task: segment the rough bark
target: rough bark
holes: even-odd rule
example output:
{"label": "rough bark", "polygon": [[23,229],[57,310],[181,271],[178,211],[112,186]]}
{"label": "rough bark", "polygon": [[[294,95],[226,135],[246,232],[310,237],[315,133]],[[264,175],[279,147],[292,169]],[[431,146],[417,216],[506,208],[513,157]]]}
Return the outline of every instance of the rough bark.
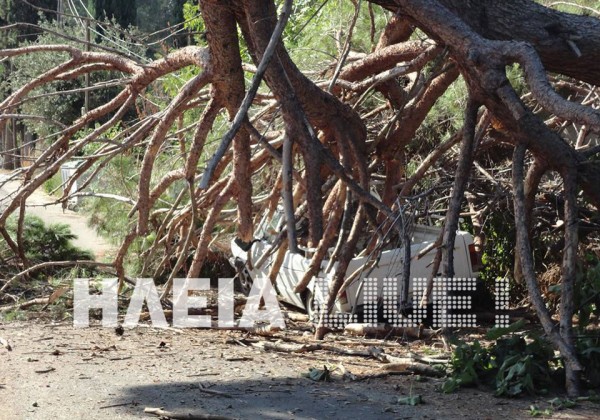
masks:
{"label": "rough bark", "polygon": [[[213,68],[218,70],[213,78],[214,96],[227,110],[231,120],[235,116],[244,98],[245,85],[237,33],[236,19],[233,6],[234,1],[201,1],[200,5],[207,31],[207,37]],[[234,144],[233,164],[235,180],[237,184],[238,218],[238,235],[243,242],[250,242],[253,236],[252,215],[252,184],[249,176],[250,156],[250,142],[249,133],[242,127],[233,140]]]}
{"label": "rough bark", "polygon": [[[19,105],[45,84],[82,77],[97,71],[120,71],[128,76],[122,91],[108,103],[91,111],[61,129],[53,143],[25,173],[25,183],[0,216],[0,233],[22,264],[26,264],[22,247],[10,238],[4,224],[32,192],[59,170],[61,165],[119,123],[128,109],[135,107],[142,119],[99,148],[68,182],[69,187],[89,169],[97,176],[109,160],[136,147],[145,151],[137,193],[131,215],[138,211],[138,227],[129,231],[113,263],[120,278],[124,280],[124,261],[135,238],[155,228],[156,239],[144,256],[146,272],[160,249],[165,250],[158,267],[151,268],[158,275],[175,266],[170,278],[186,265],[188,249],[193,245],[195,252],[188,275],[197,276],[207,256],[217,223],[229,227],[237,221],[237,236],[250,246],[253,235],[252,217],[266,210],[273,212],[283,191],[287,210],[289,246],[295,252],[296,222],[309,224],[308,246],[317,246],[310,268],[298,286],[300,292],[317,272],[331,245],[337,242],[327,272],[338,262],[327,305],[330,310],[345,280],[347,263],[354,257],[359,237],[367,230],[366,217],[381,242],[377,221],[396,218],[388,206],[412,192],[442,157],[455,159],[449,151],[461,136],[463,140],[453,192],[446,217],[444,274],[452,275],[452,246],[475,145],[480,141],[475,129],[477,103],[494,120],[488,141],[494,147],[502,143],[516,147],[513,180],[518,243],[518,263],[545,331],[566,360],[568,393],[577,394],[580,366],[574,356],[572,329],[572,298],[577,245],[577,188],[581,188],[591,202],[600,207],[600,165],[592,159],[598,150],[584,148],[586,133],[600,132],[600,114],[590,103],[586,90],[567,80],[553,86],[547,72],[556,72],[584,82],[600,84],[600,22],[597,18],[559,13],[529,0],[492,1],[448,0],[370,0],[394,12],[373,53],[352,61],[352,30],[347,32],[337,60],[330,66],[334,76],[320,83],[313,82],[294,65],[278,33],[292,0],[287,0],[278,19],[275,1],[209,0],[199,2],[207,31],[208,48],[186,47],[143,66],[112,52],[94,52],[63,45],[33,46],[0,51],[2,57],[42,53],[67,53],[68,59],[17,89],[0,103],[0,133],[8,120],[16,117]],[[537,186],[545,170],[559,172],[565,180],[565,242],[563,253],[560,329],[553,323],[537,287],[528,234]],[[466,83],[470,94],[464,130],[429,152],[411,179],[403,181],[417,135],[437,101],[460,76]],[[188,82],[163,111],[146,102],[143,92],[165,75],[190,65],[201,68],[202,74]],[[232,120],[230,140],[224,141],[206,171],[201,166],[207,138],[222,108]],[[158,157],[172,140],[183,163],[156,179]],[[506,77],[506,67],[518,63],[531,94],[521,99]],[[184,111],[205,106],[189,144],[185,143]],[[181,179],[187,181],[188,191],[169,202],[170,209],[160,208],[168,188]],[[566,122],[583,126],[575,147],[560,137]],[[365,108],[373,90],[381,93],[388,102],[374,110]],[[535,157],[523,190],[523,157],[527,149]],[[242,37],[257,68],[243,63],[239,52]],[[383,202],[369,193],[372,180],[383,183]],[[552,86],[568,89],[581,103],[565,100]],[[255,72],[255,83],[246,91],[244,69]],[[427,34],[418,41],[408,41],[415,27]],[[263,71],[267,92],[255,95]],[[101,120],[95,132],[79,135],[81,130]],[[286,251],[282,246],[276,253],[279,262]],[[270,277],[276,276],[276,264],[272,265]],[[277,244],[287,234],[280,231]],[[376,249],[375,239],[366,249]],[[489,179],[483,167],[477,170]],[[319,327],[318,338],[326,331]]]}
{"label": "rough bark", "polygon": [[[560,323],[560,333],[565,342],[570,346],[572,351],[576,352],[575,343],[575,335],[573,329],[573,317],[575,309],[574,292],[577,270],[578,227],[578,221],[577,190],[575,168],[563,172],[565,202],[564,207],[565,218],[564,225],[564,243],[561,282]],[[568,392],[572,397],[581,394],[581,371],[574,368],[572,364],[567,363],[565,367],[566,369],[566,387]]]}
{"label": "rough bark", "polygon": [[463,129],[463,135],[456,174],[453,188],[444,226],[444,230],[442,258],[442,276],[449,278],[454,277],[454,246],[460,213],[461,204],[463,199],[473,161],[473,157],[475,146],[475,135],[479,105],[470,98],[465,111],[465,125]]}
{"label": "rough bark", "polygon": [[535,97],[554,111],[572,114],[600,130],[600,113],[596,111],[562,99],[545,83],[540,81],[545,77],[539,72],[544,70],[533,48],[523,42],[507,41],[492,41],[485,39],[463,21],[435,0],[419,2],[415,0],[402,0],[400,3],[404,11],[410,14],[423,30],[447,45],[452,56],[456,57],[461,73],[469,85],[472,92],[508,130],[517,135],[514,140],[525,143],[534,155],[550,165],[550,169],[560,170],[575,164],[578,168],[578,182],[595,205],[600,206],[600,165],[589,164],[586,158],[561,139],[559,135],[549,130],[543,122],[524,105],[506,78],[505,67],[507,63],[516,61],[524,67],[527,82],[531,85]]}
{"label": "rough bark", "polygon": [[[600,22],[596,17],[575,15],[557,11],[543,6],[531,0],[513,0],[501,2],[490,0],[473,1],[467,0],[437,0],[437,4],[444,7],[483,37],[493,40],[506,40],[523,41],[532,45],[539,54],[546,69],[553,72],[569,76],[596,85],[600,84],[600,68],[596,65],[600,60]],[[411,2],[387,0],[368,0],[394,12],[405,13],[410,19],[415,17],[406,6]],[[577,56],[568,40],[573,41],[581,52],[581,58]],[[425,23],[422,28],[429,26]]]}
{"label": "rough bark", "polygon": [[527,286],[530,298],[545,332],[553,343],[560,351],[565,360],[567,370],[571,373],[570,378],[566,383],[569,395],[576,396],[579,392],[577,381],[573,381],[573,377],[583,370],[582,366],[576,356],[572,339],[567,335],[562,335],[552,319],[542,296],[536,279],[532,253],[528,233],[528,227],[525,223],[525,199],[523,182],[524,174],[524,159],[526,148],[522,145],[517,145],[513,157],[513,181],[514,203],[517,243],[520,250],[522,269]]}

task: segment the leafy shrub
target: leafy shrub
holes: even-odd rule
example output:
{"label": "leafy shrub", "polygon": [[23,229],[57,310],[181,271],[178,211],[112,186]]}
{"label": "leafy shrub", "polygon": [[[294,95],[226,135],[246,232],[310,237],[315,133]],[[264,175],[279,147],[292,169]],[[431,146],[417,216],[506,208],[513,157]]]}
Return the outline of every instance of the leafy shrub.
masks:
{"label": "leafy shrub", "polygon": [[[25,256],[33,263],[52,261],[85,260],[94,260],[93,254],[89,251],[78,248],[71,241],[77,237],[71,231],[70,226],[63,224],[54,224],[46,225],[40,217],[28,215],[25,219],[23,229],[23,241],[22,245],[25,252]],[[7,224],[8,231],[12,238],[16,240],[17,222],[16,218],[10,218]],[[6,246],[5,244],[1,244],[0,247]]]}
{"label": "leafy shrub", "polygon": [[600,387],[600,335],[596,328],[588,329],[589,326],[595,326],[594,317],[600,317],[600,260],[596,257],[591,255],[587,255],[585,264],[577,278],[575,290],[575,303],[576,313],[578,320],[578,337],[576,345],[580,361],[585,368],[584,374],[584,378],[589,386],[595,388]]}
{"label": "leafy shrub", "polygon": [[513,333],[522,327],[524,323],[518,322],[507,328],[495,328],[489,331],[486,338],[496,340],[491,347],[484,347],[477,339],[472,343],[458,342],[450,364],[451,373],[449,378],[442,387],[443,392],[452,392],[463,386],[486,385],[494,387],[496,396],[517,396],[525,392],[532,394],[537,390],[547,389],[552,383],[552,376],[559,366],[549,343],[541,338],[533,335],[526,336],[516,335],[503,336]]}
{"label": "leafy shrub", "polygon": [[575,295],[575,302],[580,328],[585,328],[590,322],[592,314],[600,317],[600,261],[597,257],[587,255],[587,264],[581,268],[576,280]]}
{"label": "leafy shrub", "polygon": [[44,181],[43,187],[44,191],[48,194],[50,194],[54,191],[58,191],[59,195],[63,191],[59,189],[62,184],[62,179],[61,174],[62,173],[58,172],[55,174],[45,182]]}
{"label": "leafy shrub", "polygon": [[586,335],[578,338],[576,345],[578,354],[579,360],[584,367],[584,380],[590,388],[596,388],[600,387],[600,336],[596,335]]}
{"label": "leafy shrub", "polygon": [[450,363],[451,376],[442,386],[443,392],[448,393],[452,392],[463,386],[473,386],[477,385],[486,378],[489,378],[494,367],[492,363],[489,351],[477,340],[472,343],[458,342]]}

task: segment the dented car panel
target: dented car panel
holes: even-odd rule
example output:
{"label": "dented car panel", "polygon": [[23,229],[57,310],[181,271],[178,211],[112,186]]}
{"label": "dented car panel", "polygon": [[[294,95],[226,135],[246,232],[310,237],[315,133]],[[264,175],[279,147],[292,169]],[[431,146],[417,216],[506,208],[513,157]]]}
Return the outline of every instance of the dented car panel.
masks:
{"label": "dented car panel", "polygon": [[[394,278],[398,283],[397,291],[402,294],[401,277],[404,251],[402,247],[381,252],[376,264],[370,270],[366,268],[370,258],[366,256],[352,259],[346,272],[346,278],[359,270],[363,270],[346,289],[342,298],[336,302],[336,310],[342,312],[349,312],[363,305],[363,293],[361,285],[364,278],[377,279],[379,298],[383,292],[383,278]],[[234,239],[231,244],[233,258],[231,263],[239,269],[243,264],[244,272],[239,276],[249,276],[242,281],[250,282],[256,277],[267,277],[276,254],[272,249],[276,231],[280,230],[282,217],[277,212],[271,220],[263,218],[257,230],[257,234],[263,236],[254,242],[248,251],[243,250]],[[306,250],[305,254],[286,252],[275,282],[276,289],[282,300],[300,308],[306,308],[307,297],[294,292],[295,287],[307,271],[311,261],[311,250]],[[436,251],[432,246],[440,235],[441,228],[421,225],[415,225],[411,241],[411,261],[409,291],[409,303],[412,298],[412,284],[414,278],[428,278],[431,274],[431,267]],[[472,261],[469,248],[473,243],[473,237],[468,232],[457,231],[454,254],[455,278],[474,278],[478,276],[476,261]],[[325,257],[318,275],[313,278],[308,286],[308,293],[313,294],[320,304],[325,300],[324,293],[315,291],[315,278],[322,278],[331,283],[337,267],[336,262],[328,272],[324,271],[330,261]],[[266,253],[270,254],[259,268],[256,265]],[[419,253],[428,247],[432,248],[419,258]]]}

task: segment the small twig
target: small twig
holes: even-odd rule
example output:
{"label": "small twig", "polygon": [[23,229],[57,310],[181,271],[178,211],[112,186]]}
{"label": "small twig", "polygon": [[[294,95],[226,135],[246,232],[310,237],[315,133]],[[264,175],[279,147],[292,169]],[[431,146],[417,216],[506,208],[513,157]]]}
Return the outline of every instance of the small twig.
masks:
{"label": "small twig", "polygon": [[204,373],[201,373],[189,375],[186,376],[188,377],[192,377],[209,376],[218,376],[221,374],[219,373],[208,372]]}
{"label": "small twig", "polygon": [[51,267],[83,266],[102,267],[106,268],[107,267],[114,268],[113,264],[104,263],[88,260],[77,260],[73,261],[62,261],[46,262],[35,265],[17,274],[8,280],[0,289],[0,294],[3,294],[8,287],[11,283],[32,272],[43,269]]}
{"label": "small twig", "polygon": [[44,337],[37,339],[33,340],[33,342],[38,342],[42,341],[51,340],[55,338],[52,336],[47,336],[49,337]]}
{"label": "small twig", "polygon": [[126,406],[131,405],[136,405],[136,403],[132,401],[131,402],[115,404],[98,407],[98,409],[104,409],[118,407]]}
{"label": "small twig", "polygon": [[147,407],[144,409],[144,413],[153,414],[162,418],[166,418],[176,420],[182,419],[189,420],[233,420],[234,418],[230,417],[208,414],[196,414],[180,412],[173,412],[164,410],[161,408],[153,408]]}
{"label": "small twig", "polygon": [[328,86],[327,90],[330,94],[334,87],[342,69],[346,61],[348,55],[351,49],[351,41],[356,23],[360,13],[361,0],[359,0],[355,5],[355,11],[348,30],[348,34],[335,70],[332,78]]}
{"label": "small twig", "polygon": [[40,370],[36,370],[33,372],[40,374],[48,373],[56,370],[55,368],[51,367],[48,368]]}
{"label": "small twig", "polygon": [[122,357],[115,357],[107,358],[107,360],[111,361],[115,361],[126,360],[133,358],[130,356],[124,356]]}
{"label": "small twig", "polygon": [[233,398],[230,394],[220,391],[213,390],[199,387],[198,386],[197,390],[203,393],[222,397],[227,398]]}

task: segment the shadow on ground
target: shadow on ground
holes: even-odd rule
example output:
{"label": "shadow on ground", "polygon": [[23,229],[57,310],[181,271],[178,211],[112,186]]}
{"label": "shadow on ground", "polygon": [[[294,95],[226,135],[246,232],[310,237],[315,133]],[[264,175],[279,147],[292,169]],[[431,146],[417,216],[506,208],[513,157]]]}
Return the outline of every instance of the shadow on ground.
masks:
{"label": "shadow on ground", "polygon": [[130,387],[123,390],[123,394],[116,398],[112,404],[128,404],[116,411],[125,414],[142,413],[144,407],[162,407],[166,410],[184,414],[209,414],[244,419],[350,419],[371,419],[412,418],[418,414],[418,407],[399,406],[396,402],[397,395],[379,392],[367,382],[315,382],[305,378],[298,378],[281,378],[258,380],[247,380],[220,382],[208,380],[196,380]]}

